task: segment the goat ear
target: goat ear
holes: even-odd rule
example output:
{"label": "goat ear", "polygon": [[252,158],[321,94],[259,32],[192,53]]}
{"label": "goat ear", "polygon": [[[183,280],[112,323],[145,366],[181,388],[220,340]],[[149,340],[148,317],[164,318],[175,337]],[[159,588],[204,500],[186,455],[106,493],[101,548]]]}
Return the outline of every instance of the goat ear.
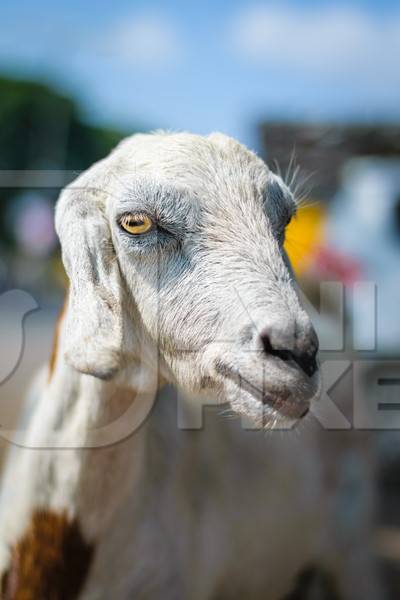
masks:
{"label": "goat ear", "polygon": [[68,363],[80,372],[93,375],[102,379],[111,379],[122,365],[122,344],[123,338],[121,288],[119,268],[111,238],[110,228],[104,212],[105,203],[101,193],[87,187],[79,189],[71,187],[64,190],[58,202],[56,212],[56,229],[61,242],[63,263],[70,280],[70,291],[66,316],[65,357]]}

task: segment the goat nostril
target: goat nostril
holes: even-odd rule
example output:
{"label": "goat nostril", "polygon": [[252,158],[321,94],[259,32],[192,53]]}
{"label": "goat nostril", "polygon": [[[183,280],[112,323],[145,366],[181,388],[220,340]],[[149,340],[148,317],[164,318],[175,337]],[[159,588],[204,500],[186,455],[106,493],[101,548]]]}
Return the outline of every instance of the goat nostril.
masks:
{"label": "goat nostril", "polygon": [[317,352],[316,351],[311,354],[304,353],[299,355],[293,354],[293,358],[295,361],[306,374],[311,377],[317,371],[318,367],[316,357]]}
{"label": "goat nostril", "polygon": [[264,333],[261,336],[262,343],[264,352],[269,355],[276,356],[282,360],[287,361],[293,359],[293,355],[291,351],[287,349],[276,349],[272,346],[269,335]]}
{"label": "goat nostril", "polygon": [[293,360],[310,378],[317,371],[318,367],[316,358],[317,352],[317,348],[311,352],[304,352],[300,353],[286,349],[276,349],[272,346],[270,338],[268,334],[262,333],[261,338],[264,351],[266,354],[277,357],[284,361]]}
{"label": "goat nostril", "polygon": [[271,342],[268,334],[264,333],[262,333],[260,337],[261,337],[261,340],[264,351],[267,354],[271,354],[273,350]]}

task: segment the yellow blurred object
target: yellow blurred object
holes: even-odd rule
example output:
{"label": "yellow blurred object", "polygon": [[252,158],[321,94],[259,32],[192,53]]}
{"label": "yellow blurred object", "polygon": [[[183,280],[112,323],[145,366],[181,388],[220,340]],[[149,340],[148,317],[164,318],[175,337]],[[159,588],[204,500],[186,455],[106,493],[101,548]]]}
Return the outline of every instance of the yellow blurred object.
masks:
{"label": "yellow blurred object", "polygon": [[326,209],[323,203],[312,201],[312,203],[299,208],[295,217],[293,217],[286,230],[286,234],[284,247],[288,255],[296,275],[302,275],[308,268],[312,260],[315,250],[320,246],[324,236],[324,227],[326,219]]}
{"label": "yellow blurred object", "polygon": [[67,290],[69,286],[69,280],[67,276],[59,252],[52,260],[51,263],[51,270],[52,276],[62,290]]}

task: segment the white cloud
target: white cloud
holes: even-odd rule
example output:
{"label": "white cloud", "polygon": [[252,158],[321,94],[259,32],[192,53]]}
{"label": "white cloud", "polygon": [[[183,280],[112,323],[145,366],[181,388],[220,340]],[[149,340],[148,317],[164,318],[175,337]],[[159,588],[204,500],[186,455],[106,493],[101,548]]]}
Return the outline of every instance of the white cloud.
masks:
{"label": "white cloud", "polygon": [[253,5],[236,16],[230,27],[230,42],[237,54],[254,64],[265,66],[297,70],[310,73],[361,77],[367,73],[370,77],[391,76],[399,79],[400,31],[400,13],[377,17],[350,7],[313,8],[313,10],[298,10],[285,7]]}
{"label": "white cloud", "polygon": [[163,17],[154,15],[138,15],[113,26],[101,43],[107,54],[122,61],[126,64],[144,68],[159,68],[175,64],[179,59],[182,53],[177,32],[173,24]]}

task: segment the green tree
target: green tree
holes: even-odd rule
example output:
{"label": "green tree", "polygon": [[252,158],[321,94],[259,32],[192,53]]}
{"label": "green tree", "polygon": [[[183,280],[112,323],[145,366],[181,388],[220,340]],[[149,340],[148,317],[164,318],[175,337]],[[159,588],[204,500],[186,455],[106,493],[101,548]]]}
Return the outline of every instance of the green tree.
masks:
{"label": "green tree", "polygon": [[[82,170],[108,153],[126,133],[121,131],[92,126],[81,117],[79,108],[75,102],[43,84],[0,77],[0,170],[55,169]],[[4,225],[4,214],[8,204],[21,190],[2,188],[0,192],[0,239],[9,245],[12,241]],[[51,198],[56,199],[58,190],[43,190]]]}

